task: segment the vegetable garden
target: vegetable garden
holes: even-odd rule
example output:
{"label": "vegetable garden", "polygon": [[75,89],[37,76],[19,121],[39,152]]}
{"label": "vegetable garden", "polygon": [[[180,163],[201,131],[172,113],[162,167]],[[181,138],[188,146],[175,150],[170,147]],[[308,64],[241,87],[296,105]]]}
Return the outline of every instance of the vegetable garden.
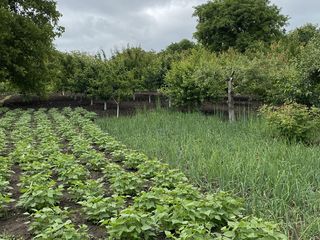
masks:
{"label": "vegetable garden", "polygon": [[213,194],[208,194],[190,184],[184,174],[155,159],[149,159],[146,155],[127,148],[110,135],[104,133],[92,120],[96,115],[81,108],[74,109],[68,108],[61,110],[54,109],[16,110],[1,109],[0,128],[0,149],[1,155],[0,159],[2,167],[0,171],[0,233],[1,239],[144,239],[287,239],[279,231],[277,225],[251,216],[243,216],[243,202],[223,192]]}

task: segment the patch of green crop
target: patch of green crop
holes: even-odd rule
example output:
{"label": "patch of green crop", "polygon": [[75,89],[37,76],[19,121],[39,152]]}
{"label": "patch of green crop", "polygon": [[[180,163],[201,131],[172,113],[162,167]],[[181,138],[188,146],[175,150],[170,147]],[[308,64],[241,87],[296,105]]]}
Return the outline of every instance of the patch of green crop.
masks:
{"label": "patch of green crop", "polygon": [[272,137],[265,123],[260,118],[254,118],[230,124],[215,117],[207,116],[197,113],[180,113],[159,110],[154,112],[140,113],[132,117],[110,118],[104,118],[96,120],[99,126],[131,148],[142,152],[152,158],[156,157],[174,167],[181,169],[193,183],[207,190],[214,192],[219,190],[230,191],[245,199],[247,212],[271,220],[281,223],[288,236],[293,239],[311,239],[319,236],[320,228],[320,174],[320,146],[308,146],[296,143],[291,144],[282,139]]}

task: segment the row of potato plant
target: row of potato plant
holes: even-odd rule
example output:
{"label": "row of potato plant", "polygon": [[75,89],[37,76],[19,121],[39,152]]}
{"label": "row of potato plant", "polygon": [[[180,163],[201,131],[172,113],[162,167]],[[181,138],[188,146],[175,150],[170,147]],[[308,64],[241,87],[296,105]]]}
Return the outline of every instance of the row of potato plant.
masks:
{"label": "row of potato plant", "polygon": [[4,115],[0,120],[0,161],[1,165],[0,172],[0,216],[5,214],[9,204],[14,201],[11,197],[10,177],[13,172],[12,170],[13,162],[11,158],[6,155],[9,149],[10,140],[9,133],[10,133],[9,129],[13,126],[15,121],[19,114],[19,110],[13,111],[3,111],[3,109],[0,109],[0,113],[5,113]]}
{"label": "row of potato plant", "polygon": [[160,238],[175,239],[287,239],[284,235],[279,232],[277,225],[252,217],[243,217],[242,201],[222,192],[214,194],[207,194],[192,186],[188,181],[184,174],[177,170],[173,169],[157,160],[151,160],[143,154],[129,149],[112,137],[104,133],[92,122],[93,114],[79,108],[74,110],[67,108],[62,111],[66,120],[79,130],[86,142],[86,148],[99,150],[110,156],[111,161],[106,161],[103,169],[104,177],[110,184],[113,194],[127,198],[132,199],[132,203],[119,212],[115,211],[112,217],[97,216],[96,220],[106,226],[110,239],[155,239]]}
{"label": "row of potato plant", "polygon": [[31,116],[29,113],[29,120],[24,123],[25,129],[23,138],[17,142],[17,148],[12,154],[17,160],[22,171],[20,182],[20,187],[21,195],[19,200],[17,206],[26,210],[30,215],[31,220],[29,229],[34,235],[34,239],[89,239],[85,225],[79,228],[70,221],[68,209],[62,209],[58,206],[64,191],[64,186],[59,181],[53,179],[53,175],[59,165],[60,147],[59,139],[54,133],[51,124],[43,108],[33,113],[33,121],[31,124]]}
{"label": "row of potato plant", "polygon": [[[98,179],[93,179],[85,180],[79,179],[74,182],[74,187],[69,188],[70,192],[82,207],[82,210],[87,219],[98,225],[102,218],[103,219],[108,219],[117,214],[120,210],[125,208],[125,201],[124,197],[117,195],[112,195],[105,186],[104,178],[100,178]],[[60,114],[55,110],[51,110],[50,112],[53,117],[58,132],[62,134],[65,139],[68,139],[68,148],[75,156],[77,162],[92,171],[101,171],[107,163],[107,161],[103,153],[94,150],[91,144],[74,126],[66,117]]]}

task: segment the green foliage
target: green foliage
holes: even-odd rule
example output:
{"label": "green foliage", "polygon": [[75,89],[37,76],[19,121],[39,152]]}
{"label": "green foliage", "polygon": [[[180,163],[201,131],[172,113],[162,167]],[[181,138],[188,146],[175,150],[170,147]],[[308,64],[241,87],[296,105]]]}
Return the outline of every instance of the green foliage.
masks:
{"label": "green foliage", "polygon": [[218,237],[214,239],[225,240],[247,239],[258,240],[263,239],[274,240],[284,240],[289,239],[285,235],[280,233],[278,230],[278,226],[275,224],[263,221],[260,219],[254,218],[250,219],[246,218],[238,222],[229,222],[227,227],[222,228],[222,234],[218,234],[217,233]]}
{"label": "green foliage", "polygon": [[114,195],[115,196],[110,197],[106,197],[100,196],[96,197],[92,196],[88,196],[84,201],[79,202],[79,204],[84,208],[82,208],[84,213],[85,213],[87,218],[91,221],[98,223],[101,221],[109,219],[112,217],[117,216],[120,211],[120,210],[124,208],[125,201],[123,197]]}
{"label": "green foliage", "polygon": [[85,180],[87,179],[89,175],[89,171],[84,167],[82,165],[78,165],[74,164],[76,165],[65,165],[64,168],[59,170],[59,180],[65,182],[63,183],[69,184],[73,181],[81,180]]}
{"label": "green foliage", "polygon": [[313,38],[318,37],[320,36],[320,30],[317,25],[314,25],[309,23],[295,29],[288,34],[285,41],[288,46],[287,46],[290,50],[293,55],[296,56],[300,52],[302,47],[306,46]]}
{"label": "green foliage", "polygon": [[125,196],[125,195],[129,195],[133,196],[138,194],[145,186],[145,180],[141,178],[138,174],[129,172],[125,172],[123,173],[119,172],[113,176],[110,180],[112,184],[111,185],[110,187],[114,193]]}
{"label": "green foliage", "polygon": [[269,106],[265,106],[260,110],[263,114],[272,128],[276,130],[278,134],[287,138],[290,140],[294,140],[306,142],[310,142],[319,141],[319,134],[316,132],[320,125],[320,109],[313,107],[309,109],[308,107],[300,104],[294,103],[287,103],[280,107]]}
{"label": "green foliage", "polygon": [[163,202],[163,205],[158,205],[154,213],[161,230],[176,232],[182,227],[191,223],[203,224],[207,229],[213,232],[219,232],[221,228],[225,226],[230,221],[237,221],[241,216],[242,205],[241,202],[223,193],[216,195],[209,195],[201,199],[195,200],[188,200],[181,198],[172,198],[172,200],[167,203]]}
{"label": "green foliage", "polygon": [[[247,63],[243,69],[241,78],[235,80],[236,92],[242,95],[249,95],[266,102],[277,104],[296,99],[300,92],[299,83],[300,75],[293,60],[289,58],[289,54],[283,48],[282,43],[273,43],[271,46],[264,50],[255,51],[254,54],[248,53],[248,57],[244,63]],[[240,66],[237,62],[235,66]]]}
{"label": "green foliage", "polygon": [[174,63],[171,70],[167,74],[165,80],[166,86],[163,90],[164,93],[172,99],[173,104],[179,107],[186,107],[190,110],[192,108],[197,107],[206,99],[210,97],[214,98],[218,98],[224,95],[225,81],[221,74],[221,70],[217,65],[217,57],[202,49],[193,50],[190,55],[179,62]]}
{"label": "green foliage", "polygon": [[300,86],[301,92],[300,96],[301,96],[300,102],[304,104],[311,105],[315,105],[320,106],[320,83],[319,85],[320,79],[320,33],[316,37],[312,38],[306,46],[302,49],[301,53],[298,58],[297,61],[298,68],[301,74],[301,81]]}
{"label": "green foliage", "polygon": [[81,154],[78,159],[81,163],[86,165],[90,170],[93,170],[97,171],[101,169],[105,164],[105,157],[103,153],[100,153],[94,150],[91,150]]}
{"label": "green foliage", "polygon": [[139,165],[138,166],[138,174],[142,176],[143,178],[150,179],[154,177],[158,174],[166,171],[169,169],[169,165],[162,163],[158,160],[149,160]]}
{"label": "green foliage", "polygon": [[[7,193],[8,194],[4,193],[1,192],[0,195],[0,216],[2,216],[4,214],[10,203],[14,201],[11,197],[11,194]],[[0,183],[1,185],[1,181]]]}
{"label": "green foliage", "polygon": [[62,210],[58,207],[54,207],[52,208],[44,208],[33,213],[32,216],[33,220],[30,226],[30,229],[35,235],[34,239],[44,240],[46,239],[50,240],[59,239],[66,240],[70,239],[81,240],[89,239],[89,236],[87,232],[87,228],[84,224],[77,230],[75,226],[68,218],[68,214],[67,209]]}
{"label": "green foliage", "polygon": [[14,236],[6,234],[0,234],[0,239],[3,240],[24,240],[22,238],[18,238]]}
{"label": "green foliage", "polygon": [[68,189],[69,193],[70,193],[72,198],[77,201],[86,199],[89,197],[98,197],[104,195],[104,188],[103,179],[94,180],[92,179],[88,179],[84,181],[79,180],[73,181],[72,180],[71,185]]}
{"label": "green foliage", "polygon": [[125,172],[121,166],[115,163],[109,163],[105,165],[103,169],[103,173],[105,178],[110,180],[120,174],[124,174]]}
{"label": "green foliage", "polygon": [[23,0],[21,1],[2,1],[0,5],[0,76],[1,82],[8,82],[19,91],[24,94],[35,93],[43,94],[51,81],[53,75],[51,71],[49,62],[53,52],[53,40],[63,32],[63,28],[58,25],[60,14],[56,9],[56,1],[47,1]]}
{"label": "green foliage", "polygon": [[211,240],[215,239],[215,238],[211,232],[204,226],[199,224],[190,224],[182,226],[178,231],[177,230],[179,236],[177,237],[169,231],[165,231],[166,236],[168,239],[179,240],[195,240],[199,239],[206,240]]}
{"label": "green foliage", "polygon": [[144,239],[148,240],[149,239],[153,239],[156,237],[156,233],[157,225],[154,218],[152,214],[139,211],[131,207],[128,208],[121,211],[119,217],[110,219],[105,221],[104,224],[107,224],[107,227],[109,235],[109,239],[130,239],[135,240]]}
{"label": "green foliage", "polygon": [[138,165],[142,164],[148,160],[147,156],[143,154],[136,151],[126,149],[124,150],[117,150],[111,153],[114,160],[115,161],[123,162],[124,167],[125,167],[128,169],[137,169]]}
{"label": "green foliage", "polygon": [[192,200],[196,201],[201,199],[203,197],[198,190],[191,185],[185,184],[179,184],[178,182],[175,189],[171,190],[166,188],[158,187],[153,187],[149,192],[143,192],[138,196],[134,198],[134,206],[145,211],[155,211],[158,205],[171,205],[175,203],[176,199],[181,199]]}
{"label": "green foliage", "polygon": [[32,184],[26,188],[22,188],[21,190],[22,194],[18,202],[17,206],[21,206],[26,209],[29,210],[36,209],[40,209],[46,207],[54,206],[55,204],[59,202],[59,201],[62,196],[63,187],[62,185],[54,186],[57,184],[53,181],[46,183],[40,184]]}
{"label": "green foliage", "polygon": [[184,174],[181,171],[173,169],[171,169],[166,171],[157,173],[153,179],[155,186],[168,188],[169,189],[174,189],[177,185],[179,183],[187,183],[188,181],[188,180]]}
{"label": "green foliage", "polygon": [[172,43],[171,44],[167,46],[166,50],[167,52],[178,53],[189,50],[195,48],[195,43],[187,39],[182,39],[181,41]]}
{"label": "green foliage", "polygon": [[276,5],[271,5],[269,0],[214,0],[196,7],[194,14],[198,19],[197,30],[194,35],[199,42],[212,51],[223,51],[227,50],[231,47],[243,52],[252,44],[257,41],[262,41],[268,43],[283,36],[285,26],[288,18],[280,13],[280,9]]}

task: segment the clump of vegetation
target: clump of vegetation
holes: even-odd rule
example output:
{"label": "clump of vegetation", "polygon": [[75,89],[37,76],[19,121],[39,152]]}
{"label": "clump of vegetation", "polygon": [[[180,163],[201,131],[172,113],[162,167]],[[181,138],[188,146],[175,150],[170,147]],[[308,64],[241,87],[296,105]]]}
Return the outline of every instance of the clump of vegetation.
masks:
{"label": "clump of vegetation", "polygon": [[287,103],[282,106],[278,107],[272,106],[265,106],[261,108],[261,112],[266,119],[269,124],[275,132],[281,136],[285,137],[291,141],[301,141],[307,143],[312,143],[320,141],[320,135],[318,132],[320,125],[320,109],[315,107],[308,108],[307,106],[299,104],[293,102],[291,103]]}
{"label": "clump of vegetation", "polygon": [[61,209],[58,207],[54,207],[50,208],[44,208],[33,213],[32,216],[33,221],[30,226],[30,230],[34,232],[35,236],[34,239],[44,240],[47,239],[59,239],[68,240],[66,239],[82,240],[89,239],[89,236],[87,232],[87,226],[85,225],[79,226],[81,227],[77,229],[75,225],[71,221],[68,216],[67,209]]}

